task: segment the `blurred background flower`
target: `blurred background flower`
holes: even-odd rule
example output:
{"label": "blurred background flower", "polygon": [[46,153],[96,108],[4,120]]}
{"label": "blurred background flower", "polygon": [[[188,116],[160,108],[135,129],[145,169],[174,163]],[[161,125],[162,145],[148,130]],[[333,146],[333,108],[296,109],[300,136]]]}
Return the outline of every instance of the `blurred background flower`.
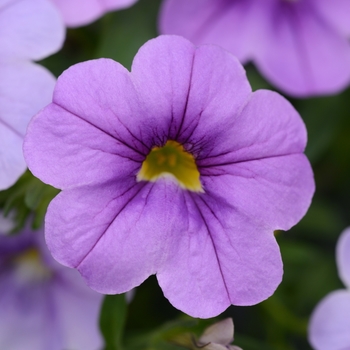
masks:
{"label": "blurred background flower", "polygon": [[3,230],[8,228],[8,222],[0,228],[0,348],[15,350],[61,350],[65,349],[86,350],[96,350],[102,347],[103,342],[98,325],[102,296],[88,288],[76,271],[64,267],[53,260],[45,245],[43,231],[33,231],[26,229],[14,235],[9,235]]}
{"label": "blurred background flower", "polygon": [[348,40],[350,36],[350,2],[345,0],[265,0],[164,0],[159,21],[160,31],[164,34],[177,34],[185,36],[197,44],[217,44],[232,52],[244,63],[253,61],[261,73],[276,87],[289,95],[300,97],[338,93],[350,83],[350,44]]}
{"label": "blurred background flower", "polygon": [[343,282],[347,289],[337,290],[326,296],[316,307],[311,317],[309,327],[309,341],[315,350],[344,350],[350,348],[350,334],[349,330],[350,322],[350,228],[347,228],[341,235],[338,241],[336,249],[336,258],[338,269],[338,273],[340,278]]}
{"label": "blurred background flower", "polygon": [[62,47],[65,34],[64,27],[58,12],[52,4],[46,0],[28,0],[24,1],[4,0],[0,3],[0,189],[5,189],[13,185],[24,172],[26,168],[22,153],[22,144],[25,131],[30,118],[51,100],[55,79],[53,75],[48,70],[30,61],[42,59],[56,52]]}
{"label": "blurred background flower", "polygon": [[126,8],[134,4],[138,0],[50,0],[55,4],[60,11],[63,17],[65,24],[69,27],[76,27],[86,25],[94,21],[107,12]]}
{"label": "blurred background flower", "polygon": [[207,328],[201,336],[195,343],[195,349],[212,350],[222,350],[226,349],[231,350],[243,350],[235,345],[231,345],[234,339],[233,337],[234,333],[234,327],[233,322],[231,318],[227,318],[214,324]]}

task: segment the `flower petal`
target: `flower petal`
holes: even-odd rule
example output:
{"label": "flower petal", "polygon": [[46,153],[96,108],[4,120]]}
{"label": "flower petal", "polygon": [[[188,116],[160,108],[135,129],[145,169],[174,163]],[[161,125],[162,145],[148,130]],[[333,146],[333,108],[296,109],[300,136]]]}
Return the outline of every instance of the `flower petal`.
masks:
{"label": "flower petal", "polygon": [[42,107],[50,101],[55,81],[53,75],[43,67],[29,62],[12,64],[2,63],[0,67],[0,148],[2,151],[0,154],[0,189],[4,189],[10,187],[26,169],[26,165],[23,158],[22,149],[23,137],[29,121],[33,115],[39,111]]}
{"label": "flower petal", "polygon": [[[29,125],[24,145],[24,152],[28,166],[34,174],[44,181],[58,188],[66,188],[96,183],[102,183],[113,178],[116,181],[126,175],[134,177],[141,164],[148,152],[148,148],[138,139],[143,130],[134,122],[133,118],[141,113],[138,108],[137,99],[127,71],[114,61],[101,59],[96,61],[90,61],[72,67],[59,78],[54,93],[54,103],[50,105],[35,117]],[[132,134],[134,128],[137,135]]]}
{"label": "flower petal", "polygon": [[103,183],[113,179],[117,181],[127,176],[136,178],[136,174],[141,165],[140,155],[117,140],[108,133],[52,103],[34,118],[28,129],[24,145],[24,153],[30,170],[43,181],[56,187],[63,189],[78,186]]}
{"label": "flower petal", "polygon": [[1,63],[0,68],[0,123],[6,124],[9,130],[11,129],[23,138],[29,122],[34,115],[47,104],[51,101],[54,87],[56,81],[53,75],[45,68],[36,64],[28,62],[20,62],[15,63]]}
{"label": "flower petal", "polygon": [[[196,128],[189,138],[190,143],[198,143],[205,137],[209,145],[197,154],[196,161],[200,169],[211,168],[219,164],[227,164],[241,162],[245,161],[292,154],[303,152],[306,144],[306,129],[302,120],[297,112],[288,101],[276,93],[270,91],[260,90],[253,93],[245,105],[241,106],[241,110],[236,115],[228,113],[225,120],[213,117],[214,110],[208,113],[208,107],[203,111],[202,116],[206,116],[210,121],[203,123],[204,125],[210,124],[208,128],[200,126]],[[206,136],[210,129],[210,135]],[[220,116],[225,115],[221,112]]]}
{"label": "flower petal", "polygon": [[211,342],[224,345],[227,345],[233,341],[234,327],[233,323],[232,318],[228,318],[213,324],[207,328],[199,339],[200,342],[204,344]]}
{"label": "flower petal", "polygon": [[[110,59],[103,59],[103,58],[77,64],[69,68],[59,77],[54,91],[53,102],[69,112],[85,120],[85,121],[110,134],[117,139],[119,138],[126,143],[130,140],[130,148],[135,147],[135,149],[141,153],[148,153],[149,149],[142,144],[139,137],[144,131],[138,122],[141,118],[142,112],[137,94],[130,78],[130,73],[120,64]],[[136,132],[136,135],[131,132]]]}
{"label": "flower petal", "polygon": [[3,150],[0,155],[0,190],[6,189],[13,185],[25,170],[26,166],[22,153],[22,144],[23,140],[18,134],[11,131],[0,122],[0,149]]}
{"label": "flower petal", "polygon": [[[244,69],[235,57],[229,53],[216,46],[208,45],[197,48],[194,59],[192,71],[191,88],[189,92],[186,110],[182,119],[178,139],[185,147],[189,151],[193,153],[196,158],[201,157],[205,157],[209,155],[208,150],[212,150],[217,149],[218,145],[228,140],[221,135],[223,134],[227,135],[227,131],[234,121],[239,115],[242,108],[251,96],[251,88],[247,79]],[[230,144],[232,144],[232,137],[230,136]]]}
{"label": "flower petal", "polygon": [[197,349],[210,350],[227,350],[227,347],[226,346],[214,343],[211,343],[203,347],[202,345],[200,348]]}
{"label": "flower petal", "polygon": [[311,95],[336,93],[345,88],[350,80],[350,49],[347,39],[350,32],[350,9],[348,0],[335,0],[286,1],[274,0],[270,1],[248,0],[233,1],[217,0],[194,0],[190,1],[182,0],[168,0],[163,3],[160,15],[160,29],[162,33],[182,35],[197,44],[214,43],[221,46],[230,51],[239,58],[242,63],[253,60],[267,78],[284,91],[292,95],[304,97]]}
{"label": "flower petal", "polygon": [[167,0],[163,2],[160,14],[159,25],[161,33],[182,35],[197,44],[210,44],[214,43],[230,51],[242,62],[246,62],[252,55],[253,48],[260,43],[255,38],[258,33],[260,22],[264,20],[260,12],[267,5],[265,1],[264,7],[255,6],[254,1],[249,0],[229,2],[224,0],[194,0],[190,1],[184,0]]}
{"label": "flower petal", "polygon": [[175,140],[182,119],[185,112],[191,84],[191,79],[195,50],[195,46],[184,38],[175,36],[161,36],[145,43],[140,49],[134,59],[131,71],[135,85],[140,97],[143,113],[142,119],[148,123],[149,128],[145,130],[145,136],[157,138],[152,142],[162,146],[168,139]]}
{"label": "flower petal", "polygon": [[[1,262],[0,283],[0,349],[21,350],[26,349],[45,350],[80,349],[93,350],[102,347],[102,340],[98,326],[98,319],[102,296],[87,287],[77,272],[60,266],[56,269],[51,270],[51,265],[56,265],[50,256],[50,264],[45,266],[52,274],[41,280],[32,280],[28,275],[28,270],[23,271],[21,266],[7,262]],[[43,232],[26,231],[15,236],[1,237],[0,244],[1,255],[13,260],[29,247],[35,247],[38,242],[41,247],[36,247],[46,255],[47,248],[41,245]]]}
{"label": "flower petal", "polygon": [[254,61],[262,72],[274,84],[287,93],[296,96],[305,97],[317,94],[325,94],[336,93],[343,89],[350,82],[350,47],[347,39],[342,36],[322,19],[307,2],[300,1],[291,3],[279,2],[275,10],[270,12],[269,25],[262,29],[264,37],[262,39],[264,43],[256,53]]}
{"label": "flower petal", "polygon": [[350,292],[343,290],[339,290],[333,292],[328,295],[318,304],[313,313],[310,320],[308,334],[309,332],[309,341],[315,350],[346,349],[348,349],[350,345],[350,334],[349,330],[350,316]]}
{"label": "flower petal", "polygon": [[311,168],[307,159],[302,153],[306,143],[306,132],[305,127],[301,119],[290,103],[276,93],[262,90],[254,93],[252,97],[239,116],[226,126],[226,130],[221,134],[213,136],[214,151],[210,154],[196,159],[201,175],[201,182],[206,193],[214,198],[220,198],[242,212],[248,217],[259,219],[261,224],[267,225],[271,230],[282,229],[288,229],[302,218],[309,206],[315,187]]}
{"label": "flower petal", "polygon": [[50,337],[52,328],[52,320],[47,313],[48,299],[47,286],[43,285],[27,285],[22,283],[11,270],[3,271],[0,276],[0,306],[1,310],[0,317],[0,349],[6,349],[17,350],[30,349],[45,350],[49,348],[53,350],[61,350],[60,345],[56,338],[51,338],[49,342],[47,337]]}
{"label": "flower petal", "polygon": [[60,10],[63,16],[65,22],[67,26],[74,27],[86,25],[92,22],[102,16],[105,12],[128,7],[135,3],[138,0],[109,0],[105,1],[95,0],[52,0],[55,4]]}
{"label": "flower petal", "polygon": [[60,193],[50,204],[46,220],[46,233],[47,243],[54,257],[60,262],[65,265],[78,268],[90,287],[100,292],[108,294],[123,293],[142,283],[148,276],[157,272],[158,267],[162,265],[164,259],[176,249],[178,236],[186,230],[186,223],[187,217],[181,215],[183,208],[182,196],[183,190],[169,179],[159,180],[154,184],[146,182],[136,183],[134,178],[120,185],[113,182],[108,185],[89,188],[80,188]]}
{"label": "flower petal", "polygon": [[84,0],[72,0],[68,1],[64,0],[51,0],[57,7],[61,11],[65,24],[70,27],[82,26],[87,24],[95,20],[104,13],[103,5],[97,0],[90,1]]}
{"label": "flower petal", "polygon": [[83,280],[77,271],[66,268],[60,271],[59,278],[53,281],[50,289],[51,301],[55,308],[55,315],[60,333],[61,333],[62,341],[61,349],[76,349],[93,350],[100,349],[103,345],[103,341],[99,329],[98,321],[103,295],[93,291],[87,287]]}
{"label": "flower petal", "polygon": [[251,220],[223,203],[219,203],[205,195],[187,195],[186,202],[187,217],[189,218],[187,229],[178,238],[178,246],[173,256],[169,257],[157,274],[158,281],[165,295],[174,306],[193,317],[207,318],[216,316],[223,312],[229,305],[250,305],[255,304],[271,296],[280,282],[282,275],[282,264],[279,249],[274,237],[265,228],[252,224]]}
{"label": "flower petal", "polygon": [[306,157],[302,154],[296,154],[287,156],[275,157],[239,163],[220,167],[209,175],[202,178],[203,189],[208,195],[219,201],[223,201],[242,214],[259,225],[264,225],[271,232],[278,229],[287,230],[297,223],[305,214],[310,205],[314,189],[314,181],[311,167]]}
{"label": "flower petal", "polygon": [[48,0],[27,0],[23,1],[9,1],[4,6],[0,6],[0,46],[1,58],[12,58],[39,60],[44,58],[58,51],[63,44],[65,33],[64,25],[59,13],[53,5]]}
{"label": "flower petal", "polygon": [[[234,56],[215,46],[202,46],[195,50],[192,44],[183,38],[172,36],[164,36],[148,42],[144,45],[135,58],[132,70],[134,80],[139,92],[140,98],[144,103],[143,107],[150,124],[155,128],[151,135],[156,133],[165,139],[175,140],[183,144],[187,150],[195,154],[199,151],[193,148],[193,144],[202,145],[211,143],[213,138],[211,134],[217,135],[221,131],[225,129],[225,124],[234,118],[250,95],[251,90],[243,68]],[[205,140],[198,141],[205,133]]]}
{"label": "flower petal", "polygon": [[350,32],[350,2],[347,0],[313,0],[315,7],[320,14],[324,17],[327,22],[332,24],[336,28],[337,28],[342,35],[349,38]]}
{"label": "flower petal", "polygon": [[346,287],[347,286],[350,290],[350,228],[346,228],[342,233],[338,241],[336,249],[336,259],[338,268],[338,272],[340,277]]}

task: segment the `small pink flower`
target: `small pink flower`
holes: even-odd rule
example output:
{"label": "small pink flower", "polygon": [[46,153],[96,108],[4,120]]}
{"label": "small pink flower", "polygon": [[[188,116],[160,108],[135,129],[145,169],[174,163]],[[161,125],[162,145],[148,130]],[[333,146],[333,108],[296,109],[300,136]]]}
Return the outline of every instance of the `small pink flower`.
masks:
{"label": "small pink flower", "polygon": [[138,0],[69,0],[51,0],[59,9],[61,11],[63,18],[65,22],[68,27],[76,27],[86,25],[94,21],[107,12],[117,10],[123,9],[129,7],[134,4]]}

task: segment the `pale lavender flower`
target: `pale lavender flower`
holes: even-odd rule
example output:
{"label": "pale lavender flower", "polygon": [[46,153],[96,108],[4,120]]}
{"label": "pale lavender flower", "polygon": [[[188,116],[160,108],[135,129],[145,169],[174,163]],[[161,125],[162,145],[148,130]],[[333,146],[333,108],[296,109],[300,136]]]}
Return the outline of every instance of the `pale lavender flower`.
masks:
{"label": "pale lavender flower", "polygon": [[46,218],[46,239],[53,256],[61,263],[79,270],[91,288],[106,294],[123,293],[140,284],[151,274],[155,274],[165,295],[174,306],[195,317],[211,317],[219,314],[231,304],[248,305],[258,303],[271,295],[282,279],[282,265],[280,252],[272,231],[278,229],[286,230],[299,221],[309,207],[314,188],[312,169],[303,152],[306,142],[306,130],[301,118],[289,102],[276,93],[263,90],[252,93],[243,68],[234,56],[217,46],[202,46],[197,48],[187,40],[176,36],[163,36],[145,43],[134,59],[131,72],[110,59],[99,59],[75,65],[61,75],[55,88],[53,102],[34,118],[28,128],[24,150],[30,170],[43,181],[63,190],[50,204]]}
{"label": "pale lavender flower", "polygon": [[63,24],[57,9],[51,4],[49,0],[27,0],[23,1],[13,0],[0,0],[0,57],[1,61],[6,60],[14,61],[33,60],[40,60],[56,52],[61,48],[64,38],[65,32]]}
{"label": "pale lavender flower", "polygon": [[210,43],[217,44],[227,49],[237,56],[242,63],[253,61],[262,74],[273,84],[287,94],[302,97],[316,95],[337,93],[346,87],[350,82],[350,1],[346,0],[165,0],[160,14],[160,31],[165,34],[178,34],[188,38],[197,44]]}
{"label": "pale lavender flower", "polygon": [[350,334],[349,330],[350,324],[350,228],[346,228],[341,235],[338,241],[336,249],[336,260],[338,268],[338,274],[347,289],[337,290],[332,292],[323,299],[316,307],[311,317],[309,327],[309,341],[315,350],[345,350],[350,349]]}
{"label": "pale lavender flower", "polygon": [[102,295],[95,292],[87,287],[77,272],[60,265],[53,260],[45,245],[43,231],[35,232],[25,230],[16,236],[6,236],[0,232],[0,348],[15,350],[60,350],[64,349],[87,350],[96,350],[102,347],[103,343],[98,324]]}
{"label": "pale lavender flower", "polygon": [[57,9],[47,0],[27,0],[23,1],[9,0],[0,0],[0,190],[10,187],[27,168],[22,153],[22,144],[25,131],[30,118],[51,100],[55,79],[51,73],[42,67],[31,62],[31,60],[39,60],[57,51],[62,45],[64,38],[64,26]]}
{"label": "pale lavender flower", "polygon": [[243,350],[235,345],[231,345],[234,339],[233,334],[234,336],[234,327],[233,322],[231,318],[227,318],[214,324],[206,329],[200,338],[195,343],[195,349],[212,350]]}
{"label": "pale lavender flower", "polygon": [[76,27],[86,25],[96,20],[107,12],[126,8],[131,6],[138,0],[51,0],[59,9],[61,11],[63,18],[65,22],[68,27]]}

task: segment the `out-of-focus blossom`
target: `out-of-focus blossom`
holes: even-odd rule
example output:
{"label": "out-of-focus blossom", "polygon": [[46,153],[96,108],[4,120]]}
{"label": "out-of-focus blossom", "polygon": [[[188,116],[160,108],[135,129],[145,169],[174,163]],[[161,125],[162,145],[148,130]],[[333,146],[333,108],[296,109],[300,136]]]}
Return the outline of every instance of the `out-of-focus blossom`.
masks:
{"label": "out-of-focus blossom", "polygon": [[64,40],[64,25],[56,8],[47,0],[0,0],[0,190],[10,187],[27,168],[22,153],[22,146],[24,134],[30,118],[51,100],[55,79],[51,73],[42,67],[31,62],[31,60],[39,60],[59,50]]}
{"label": "out-of-focus blossom", "polygon": [[218,44],[236,55],[242,63],[253,61],[263,75],[273,84],[288,94],[300,97],[336,93],[345,88],[350,82],[350,46],[348,38],[350,37],[350,1],[345,0],[191,0],[165,0],[160,15],[160,31],[165,34],[178,34],[188,38],[197,44],[210,43]]}
{"label": "out-of-focus blossom", "polygon": [[87,350],[96,350],[101,348],[103,344],[98,325],[99,312],[102,296],[88,288],[76,271],[64,267],[53,260],[45,245],[43,231],[33,232],[26,230],[15,236],[4,235],[0,226],[0,348],[12,350],[60,350],[64,349]]}
{"label": "out-of-focus blossom", "polygon": [[0,213],[0,235],[5,235],[10,233],[15,227],[15,223],[13,219],[14,215],[14,212],[10,212],[6,217]]}
{"label": "out-of-focus blossom", "polygon": [[350,334],[349,330],[350,324],[350,228],[347,228],[341,235],[338,241],[336,249],[336,258],[339,276],[343,282],[347,289],[337,290],[326,296],[316,307],[311,317],[309,327],[309,341],[315,350],[343,350],[350,349]]}
{"label": "out-of-focus blossom", "polygon": [[243,350],[235,345],[230,345],[233,341],[234,327],[233,322],[231,318],[227,318],[214,324],[206,329],[202,336],[195,343],[195,349],[212,350]]}
{"label": "out-of-focus blossom", "polygon": [[58,51],[62,46],[65,35],[65,30],[59,13],[49,0],[0,0],[0,61],[8,60],[6,61],[40,60]]}
{"label": "out-of-focus blossom", "polygon": [[65,22],[68,27],[76,27],[86,25],[94,21],[106,13],[110,11],[118,10],[126,8],[131,6],[138,0],[51,0],[59,9],[61,11],[63,18]]}
{"label": "out-of-focus blossom", "polygon": [[279,229],[287,230],[304,215],[310,203],[314,188],[313,174],[308,161],[303,153],[306,142],[306,130],[301,118],[289,102],[276,93],[265,91],[252,92],[243,68],[234,56],[217,46],[196,47],[184,38],[173,36],[162,36],[148,42],[140,49],[133,62],[131,73],[119,64],[109,59],[99,59],[75,65],[61,75],[55,88],[53,102],[35,117],[28,128],[24,150],[29,169],[43,181],[63,190],[50,204],[46,218],[46,239],[53,256],[63,264],[78,269],[92,288],[106,294],[123,293],[140,284],[151,274],[155,274],[165,295],[174,306],[195,317],[211,317],[219,314],[231,304],[250,305],[266,299],[274,292],[282,278],[282,262],[273,231]]}
{"label": "out-of-focus blossom", "polygon": [[14,184],[21,174],[25,171],[26,167],[22,151],[22,144],[26,128],[31,117],[36,113],[47,103],[52,99],[52,93],[55,83],[55,78],[47,70],[40,66],[30,62],[1,62],[0,58],[0,190],[5,189]]}

